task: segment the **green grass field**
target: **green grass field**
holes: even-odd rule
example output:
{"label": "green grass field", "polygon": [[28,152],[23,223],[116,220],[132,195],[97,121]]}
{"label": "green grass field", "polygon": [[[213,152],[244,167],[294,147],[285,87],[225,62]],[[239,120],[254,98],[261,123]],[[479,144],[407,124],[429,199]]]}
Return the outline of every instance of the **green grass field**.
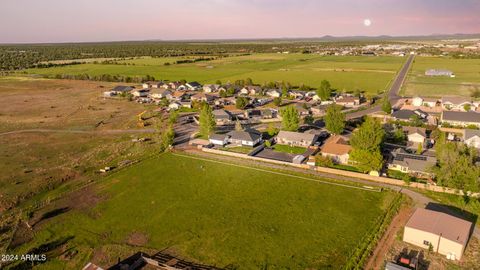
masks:
{"label": "green grass field", "polygon": [[274,150],[274,151],[287,153],[294,154],[303,154],[306,150],[306,148],[302,147],[292,146],[276,144],[273,148]]}
{"label": "green grass field", "polygon": [[[80,269],[87,261],[93,261],[105,267],[117,261],[118,256],[132,255],[133,250],[143,250],[147,248],[133,248],[125,244],[132,235],[145,239],[142,246],[159,250],[168,249],[187,259],[221,267],[229,266],[238,269],[304,269],[308,268],[323,269],[339,269],[379,216],[383,215],[393,196],[388,192],[377,192],[316,182],[310,176],[303,178],[293,175],[200,160],[168,154],[149,160],[110,176],[94,189],[101,201],[91,209],[77,208],[48,220],[37,226],[34,240],[13,251],[22,254],[34,247],[66,237],[72,237],[67,246],[79,252],[69,259],[52,258],[40,268],[47,269]],[[82,204],[76,201],[75,206]]]}
{"label": "green grass field", "polygon": [[261,84],[270,81],[288,81],[295,85],[305,84],[317,88],[324,79],[331,81],[333,87],[340,90],[351,91],[361,89],[375,94],[386,89],[405,59],[397,57],[332,56],[326,56],[295,54],[253,54],[255,55],[230,57],[212,61],[165,66],[164,62],[174,62],[172,58],[144,58],[124,61],[133,65],[117,65],[87,64],[41,69],[31,69],[26,72],[32,74],[54,75],[59,74],[80,74],[84,73],[92,75],[110,74],[115,75],[138,76],[151,75],[158,79],[171,80],[194,80],[204,83],[213,83],[219,80],[223,82],[233,81],[250,77],[257,83]]}
{"label": "green grass field", "polygon": [[[444,57],[416,57],[415,61],[403,89],[403,93],[408,96],[440,97],[445,96],[462,96],[469,97],[472,90],[476,89],[480,89],[480,59],[455,59]],[[456,78],[442,77],[427,77],[424,74],[427,69],[447,69],[455,72]]]}

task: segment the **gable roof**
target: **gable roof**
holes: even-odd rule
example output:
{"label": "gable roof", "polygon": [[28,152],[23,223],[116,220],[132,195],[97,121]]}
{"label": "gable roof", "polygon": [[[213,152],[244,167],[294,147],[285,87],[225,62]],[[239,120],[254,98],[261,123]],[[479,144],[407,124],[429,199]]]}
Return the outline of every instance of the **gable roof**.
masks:
{"label": "gable roof", "polygon": [[441,118],[442,120],[451,121],[465,122],[480,123],[480,113],[478,113],[471,111],[467,112],[455,111],[443,111],[442,114]]}
{"label": "gable roof", "polygon": [[310,142],[310,144],[313,143],[314,140],[316,136],[315,134],[304,133],[288,131],[280,131],[277,136],[277,139],[281,139],[289,141],[306,142]]}
{"label": "gable roof", "polygon": [[465,245],[468,241],[469,236],[472,223],[468,221],[449,215],[444,213],[426,209],[418,208],[414,213],[405,226],[407,227],[439,235],[449,240]]}
{"label": "gable roof", "polygon": [[261,133],[258,131],[251,129],[247,129],[249,130],[237,131],[236,130],[228,132],[227,135],[229,135],[231,139],[237,140],[248,141],[254,142],[261,138]]}
{"label": "gable roof", "polygon": [[407,132],[408,135],[411,135],[416,133],[426,138],[426,129],[424,128],[416,127],[412,127],[407,126],[403,127],[403,130]]}
{"label": "gable roof", "polygon": [[347,139],[344,137],[339,135],[335,135],[327,139],[321,149],[321,152],[329,154],[337,155],[341,155],[348,154],[352,149],[352,148],[349,144]]}
{"label": "gable roof", "polygon": [[113,91],[120,92],[125,92],[130,91],[134,89],[134,87],[130,86],[126,86],[118,85],[120,86],[115,86],[113,89]]}
{"label": "gable roof", "polygon": [[464,103],[471,103],[471,100],[468,99],[463,97],[443,97],[442,99],[442,103],[448,103],[456,105],[460,105]]}
{"label": "gable roof", "polygon": [[411,154],[407,152],[401,148],[399,148],[392,152],[392,154],[394,157],[392,164],[399,165],[407,168],[412,171],[417,172],[427,172],[431,167],[435,165],[437,161],[435,157],[425,155]]}
{"label": "gable roof", "polygon": [[468,140],[476,136],[479,137],[480,137],[480,130],[469,129],[465,129],[464,132],[464,140]]}
{"label": "gable roof", "polygon": [[229,111],[222,109],[217,109],[219,110],[215,110],[212,112],[216,120],[217,119],[232,119],[232,115]]}

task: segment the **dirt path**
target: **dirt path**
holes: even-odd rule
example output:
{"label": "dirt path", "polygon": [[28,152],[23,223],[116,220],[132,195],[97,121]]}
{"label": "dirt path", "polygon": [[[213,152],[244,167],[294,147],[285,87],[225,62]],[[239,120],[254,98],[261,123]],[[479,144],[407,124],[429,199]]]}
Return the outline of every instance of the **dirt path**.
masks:
{"label": "dirt path", "polygon": [[384,264],[385,260],[385,256],[392,245],[399,230],[404,227],[414,210],[411,206],[404,206],[394,218],[389,226],[389,227],[377,244],[377,245],[372,255],[366,265],[365,269],[381,269]]}
{"label": "dirt path", "polygon": [[25,129],[23,130],[18,130],[0,133],[0,136],[16,134],[27,133],[63,133],[86,134],[127,134],[146,133],[150,133],[157,132],[153,129],[141,129],[137,130],[133,129],[105,130],[81,130],[59,129]]}

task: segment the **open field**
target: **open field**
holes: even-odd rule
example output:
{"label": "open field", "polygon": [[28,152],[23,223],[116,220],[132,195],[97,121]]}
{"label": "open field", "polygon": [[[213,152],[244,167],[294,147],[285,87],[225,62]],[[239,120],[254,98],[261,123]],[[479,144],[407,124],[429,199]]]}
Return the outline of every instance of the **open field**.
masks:
{"label": "open field", "polygon": [[[335,186],[308,180],[315,177],[301,178],[289,174],[216,163],[169,154],[165,154],[157,158],[146,161],[112,175],[82,195],[72,196],[71,201],[60,201],[44,210],[43,214],[55,212],[56,216],[42,220],[32,220],[36,237],[30,242],[13,251],[22,253],[40,245],[62,239],[69,240],[63,249],[72,248],[71,256],[51,257],[44,267],[49,269],[78,268],[90,260],[105,267],[116,262],[118,256],[128,256],[139,250],[165,249],[187,259],[221,267],[229,267],[237,269],[256,269],[266,267],[270,269],[339,269],[375,221],[388,207],[393,196],[388,192],[367,191],[350,187]],[[33,218],[43,215],[37,212]],[[86,204],[91,207],[77,207]]]}
{"label": "open field", "polygon": [[287,81],[295,85],[305,84],[314,87],[318,87],[321,81],[325,79],[330,81],[333,87],[340,90],[350,91],[361,89],[374,94],[385,89],[406,59],[398,57],[332,56],[323,56],[304,54],[253,54],[255,55],[228,57],[212,61],[164,66],[166,60],[161,58],[146,58],[129,60],[125,62],[136,65],[118,65],[88,64],[40,69],[31,69],[26,72],[30,74],[39,74],[53,76],[57,74],[82,74],[97,75],[106,74],[132,76],[138,76],[153,75],[156,79],[173,80],[194,80],[204,83],[213,83],[219,80],[223,82],[234,81],[240,79],[252,78],[254,82],[261,84],[270,81]]}
{"label": "open field", "polygon": [[[144,110],[145,106],[125,100],[105,99],[99,97],[103,87],[109,87],[109,84],[81,81],[71,81],[0,77],[0,92],[3,96],[0,100],[0,177],[0,211],[24,200],[63,184],[80,182],[86,180],[101,167],[115,165],[122,160],[134,160],[151,152],[156,147],[147,143],[131,143],[132,138],[150,136],[149,134],[104,133],[108,130],[124,130],[137,129],[135,115]],[[15,133],[15,131],[27,129],[41,130],[35,132]]]}
{"label": "open field", "polygon": [[[472,90],[480,89],[480,59],[455,59],[444,57],[416,57],[409,75],[402,91],[405,95],[410,96],[438,97],[447,96],[460,96],[469,97]],[[455,72],[456,78],[442,77],[427,77],[424,74],[427,69],[447,69]]]}

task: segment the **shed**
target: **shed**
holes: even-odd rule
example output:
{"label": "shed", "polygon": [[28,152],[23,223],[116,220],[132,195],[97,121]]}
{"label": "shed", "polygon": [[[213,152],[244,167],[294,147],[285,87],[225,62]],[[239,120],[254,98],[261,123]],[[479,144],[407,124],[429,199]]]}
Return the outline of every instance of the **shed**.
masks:
{"label": "shed", "polygon": [[441,212],[420,208],[418,208],[406,224],[403,237],[403,241],[426,249],[433,248],[434,251],[446,256],[449,259],[456,260],[460,260],[462,256],[469,239],[472,223],[467,221]]}

